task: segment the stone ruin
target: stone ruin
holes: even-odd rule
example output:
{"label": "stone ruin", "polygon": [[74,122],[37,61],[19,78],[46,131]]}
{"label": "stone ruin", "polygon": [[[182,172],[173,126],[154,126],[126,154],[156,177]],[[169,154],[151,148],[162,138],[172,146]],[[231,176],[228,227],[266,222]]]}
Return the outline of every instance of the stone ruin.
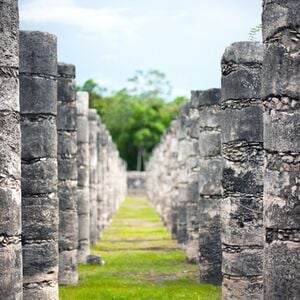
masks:
{"label": "stone ruin", "polygon": [[[221,60],[222,78],[221,88],[192,92],[191,100],[182,105],[178,117],[163,136],[147,166],[147,173],[130,178],[129,182],[139,181],[173,237],[184,251],[189,262],[199,264],[199,282],[222,286],[222,299],[264,299],[268,300],[299,299],[300,291],[300,110],[300,0],[263,0],[263,45],[257,42],[235,42],[226,49]],[[58,299],[58,285],[76,285],[78,280],[77,264],[100,260],[89,255],[90,246],[95,244],[119,207],[127,189],[126,166],[121,159],[108,131],[95,110],[89,108],[89,98],[86,92],[76,92],[75,80],[76,72],[74,64],[57,63],[57,41],[54,35],[41,32],[19,31],[18,0],[0,0],[0,255],[0,297],[6,300]]]}
{"label": "stone ruin", "polygon": [[58,299],[58,285],[75,285],[78,281],[77,264],[90,262],[89,248],[96,243],[126,195],[126,165],[121,159],[108,131],[102,123],[96,111],[89,108],[89,98],[86,92],[76,92],[75,75],[75,65],[57,63],[57,40],[54,35],[42,32],[28,31],[19,31],[18,12],[18,0],[0,1],[0,140],[0,298],[7,300],[26,299],[30,300],[51,299]]}
{"label": "stone ruin", "polygon": [[221,90],[192,91],[191,100],[181,106],[179,115],[162,138],[147,166],[147,190],[148,196],[172,234],[186,254],[187,261],[199,264],[199,282],[222,285],[222,299],[264,299],[268,300],[299,299],[300,291],[300,209],[300,99],[300,2],[296,0],[264,0],[263,5],[263,44],[256,42],[235,42],[226,49],[221,60],[222,78]]}

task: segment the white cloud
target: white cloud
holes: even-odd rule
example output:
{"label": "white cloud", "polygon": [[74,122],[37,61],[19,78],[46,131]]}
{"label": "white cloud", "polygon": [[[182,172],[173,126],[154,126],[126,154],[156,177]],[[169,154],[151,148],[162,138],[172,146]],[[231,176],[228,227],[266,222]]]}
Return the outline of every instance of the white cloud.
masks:
{"label": "white cloud", "polygon": [[81,7],[75,4],[74,0],[30,0],[20,5],[20,13],[21,21],[25,23],[52,23],[65,25],[75,27],[87,33],[96,33],[109,38],[109,35],[118,34],[122,34],[127,37],[134,36],[138,27],[144,20],[141,18],[133,18],[126,15],[125,11],[121,9],[97,9]]}

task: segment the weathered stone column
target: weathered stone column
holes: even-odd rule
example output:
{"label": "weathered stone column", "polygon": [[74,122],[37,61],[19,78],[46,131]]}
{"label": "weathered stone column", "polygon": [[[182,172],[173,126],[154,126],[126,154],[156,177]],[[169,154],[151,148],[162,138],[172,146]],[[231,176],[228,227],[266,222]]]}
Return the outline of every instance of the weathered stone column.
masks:
{"label": "weathered stone column", "polygon": [[172,169],[172,177],[171,181],[172,185],[171,190],[171,210],[170,223],[171,221],[170,229],[172,236],[173,240],[177,238],[177,229],[178,209],[177,205],[178,199],[178,171],[177,167],[178,155],[178,141],[177,137],[178,127],[178,122],[179,121],[175,120],[171,123],[171,128],[170,135],[171,133],[170,152],[171,158],[170,165]]}
{"label": "weathered stone column", "polygon": [[97,234],[97,186],[98,182],[97,165],[98,158],[97,147],[97,130],[98,132],[97,125],[98,125],[97,120],[97,111],[94,109],[89,109],[89,163],[90,161],[89,168],[89,180],[90,202],[90,241],[91,245],[95,245],[98,237]]}
{"label": "weathered stone column", "polygon": [[223,299],[262,299],[262,278],[263,226],[262,222],[263,166],[263,135],[261,89],[261,79],[263,48],[261,44],[256,42],[241,42],[233,44],[225,50],[222,60],[222,88],[221,92],[223,116],[221,135],[222,145],[222,153],[225,164],[223,174],[223,187],[224,197],[222,201],[221,215],[223,259],[222,264],[223,280],[222,291]]}
{"label": "weathered stone column", "polygon": [[97,186],[97,236],[99,239],[102,231],[101,220],[102,208],[103,204],[102,185],[102,169],[103,165],[102,160],[102,150],[101,141],[102,127],[101,120],[99,115],[97,115],[97,166],[97,181],[98,179]]}
{"label": "weathered stone column", "polygon": [[6,1],[0,0],[0,104],[0,298],[8,300],[22,299],[22,263],[21,240],[21,145],[20,122],[19,91],[19,39],[18,41],[19,29],[18,0]]}
{"label": "weathered stone column", "polygon": [[98,195],[98,200],[100,204],[100,208],[99,209],[101,213],[99,214],[98,215],[100,231],[102,233],[104,230],[106,222],[106,218],[105,214],[106,214],[105,193],[105,178],[106,172],[105,174],[106,162],[106,144],[107,142],[106,129],[104,124],[101,124],[98,137],[99,137],[99,145],[98,154],[100,173],[98,174],[100,182],[99,186]]}
{"label": "weathered stone column", "polygon": [[77,169],[78,175],[77,198],[78,226],[78,246],[77,259],[78,263],[86,263],[86,259],[89,254],[90,240],[89,234],[90,230],[90,212],[89,189],[89,123],[88,119],[89,103],[89,94],[86,92],[77,92]]}
{"label": "weathered stone column", "polygon": [[199,162],[199,139],[198,135],[199,117],[199,111],[197,106],[193,106],[191,101],[189,103],[189,107],[187,120],[186,125],[185,150],[186,154],[185,166],[187,171],[187,177],[188,181],[187,186],[187,198],[186,211],[187,221],[186,219],[187,227],[187,241],[186,250],[187,260],[192,263],[197,263],[199,260],[199,218],[198,213],[199,199],[198,184]]}
{"label": "weathered stone column", "polygon": [[179,127],[178,132],[178,165],[179,171],[178,180],[178,202],[177,234],[177,240],[180,246],[184,248],[187,242],[187,213],[186,208],[188,196],[188,191],[187,184],[188,182],[186,164],[186,159],[188,151],[186,136],[186,130],[190,103],[186,101],[180,108],[178,120]]}
{"label": "weathered stone column", "polygon": [[57,129],[56,125],[57,105],[57,44],[55,36],[47,33],[24,31],[20,31],[20,90],[22,145],[22,218],[23,232],[22,236],[23,250],[23,270],[24,274],[23,289],[24,299],[28,300],[43,299],[58,299],[58,218],[57,177]]}
{"label": "weathered stone column", "polygon": [[59,284],[66,285],[74,285],[78,282],[77,263],[78,231],[77,198],[77,167],[76,163],[77,147],[77,128],[76,121],[77,117],[76,98],[75,69],[75,65],[64,64],[60,63],[58,66],[58,105],[57,120],[58,142],[58,186],[59,208]]}
{"label": "weathered stone column", "polygon": [[199,254],[200,276],[200,282],[205,283],[220,285],[222,281],[221,265],[222,261],[221,233],[220,230],[220,203],[222,196],[222,175],[223,161],[221,155],[221,114],[220,110],[221,94],[219,89],[211,89],[204,91],[198,91],[192,92],[192,106],[199,110],[198,125],[197,129],[199,144],[199,165],[200,165],[198,186],[200,195],[198,207],[199,229]]}
{"label": "weathered stone column", "polygon": [[280,0],[268,1],[264,0],[263,5],[263,37],[265,45],[265,51],[263,65],[263,82],[262,95],[265,109],[264,116],[264,138],[266,154],[265,159],[264,188],[264,219],[265,233],[264,256],[264,299],[299,299],[300,295],[300,169],[300,2],[296,0]]}

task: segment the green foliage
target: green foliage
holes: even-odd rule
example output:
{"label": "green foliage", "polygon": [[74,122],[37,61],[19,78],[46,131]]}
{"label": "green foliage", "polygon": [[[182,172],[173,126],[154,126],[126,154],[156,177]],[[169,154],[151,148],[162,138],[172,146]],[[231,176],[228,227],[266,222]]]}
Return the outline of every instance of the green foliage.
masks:
{"label": "green foliage", "polygon": [[258,24],[260,25],[257,25],[252,28],[251,29],[249,33],[249,41],[255,41],[257,40],[257,36],[259,32],[260,34],[262,29],[262,24]]}
{"label": "green foliage", "polygon": [[184,97],[179,97],[172,101],[167,103],[166,98],[171,94],[171,87],[169,82],[163,73],[155,70],[150,70],[149,72],[137,71],[133,77],[128,79],[130,87],[114,92],[108,96],[103,96],[104,89],[91,79],[84,83],[80,90],[88,91],[90,95],[90,107],[96,108],[104,123],[110,132],[114,141],[118,147],[121,156],[127,163],[129,170],[142,170],[154,147],[159,141],[161,136],[169,126],[171,121],[177,117],[179,105],[187,99]]}
{"label": "green foliage", "polygon": [[60,287],[60,300],[110,300],[114,299],[121,300],[177,300],[181,299],[198,300],[220,300],[220,287],[198,283],[199,266],[186,263],[184,252],[178,249],[176,242],[171,240],[170,233],[164,228],[158,215],[145,199],[127,199],[122,205],[114,219],[112,224],[103,236],[102,240],[92,249],[92,253],[103,257],[106,262],[104,266],[80,265],[79,270],[79,285],[75,287]]}

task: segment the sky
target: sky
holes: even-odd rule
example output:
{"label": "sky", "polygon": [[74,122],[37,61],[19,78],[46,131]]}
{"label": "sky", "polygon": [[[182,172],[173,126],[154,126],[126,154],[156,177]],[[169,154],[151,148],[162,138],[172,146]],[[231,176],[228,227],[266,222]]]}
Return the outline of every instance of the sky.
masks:
{"label": "sky", "polygon": [[[202,90],[216,87],[220,87],[220,61],[225,48],[233,42],[248,40],[250,29],[261,23],[262,0],[108,0],[19,0],[20,12],[20,26],[22,30],[32,30],[47,31],[58,36],[58,58],[60,62],[75,64],[77,69],[77,83],[81,84],[91,78],[110,91],[118,90],[126,86],[127,79],[133,76],[136,70],[146,70],[155,69],[165,73],[173,88],[172,97],[184,95],[188,96],[191,90]],[[259,34],[256,39],[261,39]]]}

